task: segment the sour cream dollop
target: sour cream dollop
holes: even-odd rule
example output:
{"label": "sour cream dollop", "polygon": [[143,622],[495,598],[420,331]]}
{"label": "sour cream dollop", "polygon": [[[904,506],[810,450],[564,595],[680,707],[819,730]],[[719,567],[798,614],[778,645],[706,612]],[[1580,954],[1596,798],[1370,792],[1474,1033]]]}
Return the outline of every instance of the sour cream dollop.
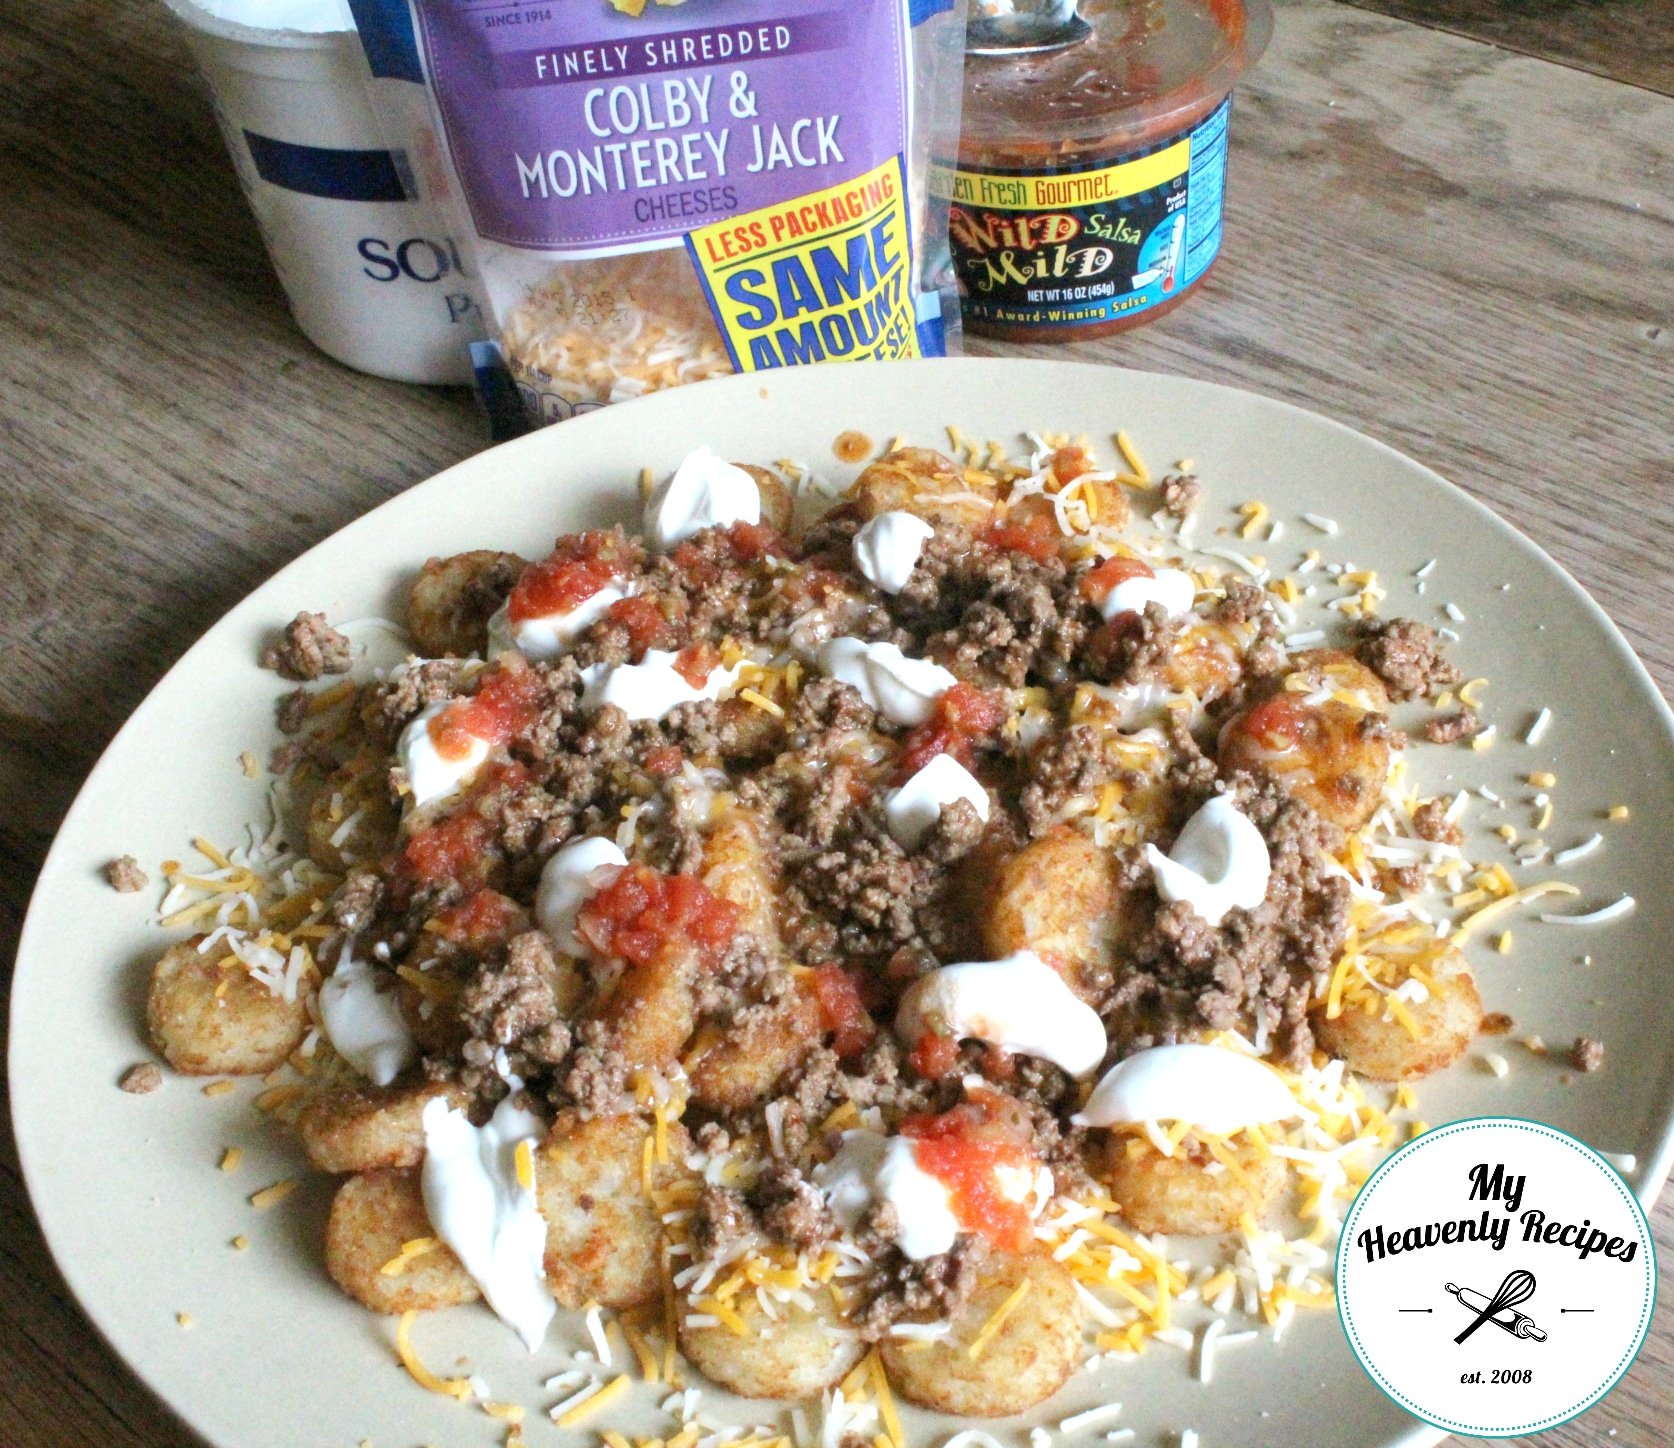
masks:
{"label": "sour cream dollop", "polygon": [[1188,821],[1168,856],[1153,845],[1146,845],[1146,857],[1154,873],[1157,890],[1166,902],[1184,902],[1210,926],[1218,926],[1232,908],[1252,909],[1263,903],[1271,873],[1271,861],[1266,843],[1256,826],[1239,811],[1229,796],[1217,795],[1204,804]]}
{"label": "sour cream dollop", "polygon": [[460,757],[445,756],[437,747],[429,728],[430,723],[449,708],[449,701],[439,701],[426,707],[403,730],[397,745],[398,761],[405,772],[414,806],[419,807],[458,792],[470,782],[488,756],[491,746],[485,741],[469,735],[470,745]]}
{"label": "sour cream dollop", "polygon": [[986,789],[966,768],[949,754],[936,756],[901,786],[888,792],[883,800],[887,826],[893,837],[906,849],[915,849],[939,820],[944,809],[957,800],[966,800],[973,806],[979,818],[986,824],[990,813],[990,801]]}
{"label": "sour cream dollop", "polygon": [[710,671],[701,687],[694,687],[676,667],[679,654],[651,648],[639,664],[612,666],[601,663],[582,669],[583,684],[582,709],[591,713],[611,704],[621,708],[630,720],[660,720],[680,704],[717,699],[736,679],[737,669],[718,666]]}
{"label": "sour cream dollop", "polygon": [[509,600],[489,619],[487,653],[490,659],[498,653],[515,650],[531,660],[546,661],[560,657],[580,634],[604,617],[612,605],[629,596],[632,590],[613,584],[606,584],[571,610],[519,620],[512,624]]}
{"label": "sour cream dollop", "polygon": [[584,946],[575,932],[579,912],[598,887],[595,878],[601,869],[626,866],[628,862],[622,850],[610,839],[594,837],[567,842],[551,856],[542,869],[535,901],[535,913],[541,927],[560,950],[574,954],[584,953]]}
{"label": "sour cream dollop", "polygon": [[927,1031],[986,1041],[1005,1050],[1048,1060],[1077,1079],[1096,1071],[1108,1045],[1099,1015],[1072,992],[1061,976],[1032,951],[1024,950],[997,961],[957,964],[934,970],[916,980],[903,995],[896,1019],[896,1034],[907,1044],[916,1044]]}
{"label": "sour cream dollop", "polygon": [[912,1139],[898,1136],[888,1137],[867,1130],[844,1131],[840,1148],[830,1160],[814,1168],[813,1179],[826,1198],[840,1226],[852,1231],[874,1204],[886,1202],[895,1207],[899,1225],[898,1245],[906,1256],[918,1261],[950,1250],[960,1227],[951,1207],[949,1190],[938,1178],[919,1167]]}
{"label": "sour cream dollop", "polygon": [[1198,1044],[1183,1044],[1146,1049],[1118,1063],[1100,1080],[1082,1110],[1072,1117],[1074,1124],[1095,1127],[1169,1121],[1182,1122],[1214,1135],[1228,1135],[1249,1126],[1288,1120],[1300,1114],[1297,1102],[1279,1077],[1258,1060],[1221,1047]]}
{"label": "sour cream dollop", "polygon": [[862,575],[884,592],[897,595],[907,584],[922,552],[923,546],[934,534],[933,526],[907,511],[888,511],[873,518],[857,531],[852,544],[855,563]]}
{"label": "sour cream dollop", "polygon": [[[532,1353],[539,1347],[557,1307],[543,1272],[547,1230],[537,1206],[534,1185],[534,1145],[546,1134],[544,1122],[506,1097],[484,1128],[473,1127],[467,1116],[439,1097],[428,1102],[422,1116],[426,1149],[420,1180],[426,1211],[438,1236],[452,1249],[496,1313],[517,1332]],[[517,1167],[518,1144],[528,1142],[529,1185],[520,1182]]]}
{"label": "sour cream dollop", "polygon": [[670,477],[653,491],[644,508],[644,527],[647,538],[657,550],[668,551],[680,542],[708,528],[741,522],[752,524],[760,522],[761,494],[751,474],[717,456],[707,445],[701,445],[686,456]]}
{"label": "sour cream dollop", "polygon": [[1100,613],[1108,621],[1126,612],[1142,612],[1148,603],[1159,603],[1171,618],[1180,616],[1190,611],[1195,598],[1196,584],[1190,573],[1170,568],[1162,568],[1154,571],[1153,577],[1139,576],[1124,579],[1115,585],[1099,604]]}
{"label": "sour cream dollop", "polygon": [[391,977],[375,970],[366,962],[344,957],[321,986],[318,997],[322,1026],[334,1049],[358,1071],[379,1087],[389,1085],[417,1055],[416,1044],[396,1001]]}
{"label": "sour cream dollop", "polygon": [[817,665],[823,673],[855,688],[868,705],[899,725],[912,726],[926,721],[937,699],[957,682],[956,675],[931,661],[907,657],[895,644],[869,642],[846,636],[829,640],[818,650]]}

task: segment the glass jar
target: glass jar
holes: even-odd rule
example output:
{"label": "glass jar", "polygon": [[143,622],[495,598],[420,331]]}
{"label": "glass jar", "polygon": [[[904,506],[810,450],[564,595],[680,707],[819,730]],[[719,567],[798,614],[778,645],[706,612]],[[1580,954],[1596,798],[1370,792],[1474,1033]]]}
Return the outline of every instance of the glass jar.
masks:
{"label": "glass jar", "polygon": [[1266,47],[1273,22],[1268,0],[1083,0],[1079,11],[1092,30],[1085,40],[1045,54],[968,55],[964,83],[964,116],[957,164],[951,175],[951,240],[965,326],[975,333],[1018,341],[1079,341],[1141,325],[1173,309],[1199,284],[1220,252],[1230,90]]}

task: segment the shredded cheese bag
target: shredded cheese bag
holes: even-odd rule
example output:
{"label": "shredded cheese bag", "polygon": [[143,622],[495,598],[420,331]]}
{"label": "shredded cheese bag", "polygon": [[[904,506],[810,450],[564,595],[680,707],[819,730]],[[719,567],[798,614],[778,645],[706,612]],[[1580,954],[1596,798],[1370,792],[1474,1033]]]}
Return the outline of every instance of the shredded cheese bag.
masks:
{"label": "shredded cheese bag", "polygon": [[955,148],[963,51],[963,7],[949,0],[733,0],[720,11],[593,0],[507,12],[477,0],[350,0],[372,74],[372,95],[392,134],[411,142],[405,181],[451,216],[488,299],[500,357],[530,422],[549,423],[612,402],[723,374],[818,362],[944,355],[956,339],[958,308],[947,251],[947,198],[932,196],[930,160]]}

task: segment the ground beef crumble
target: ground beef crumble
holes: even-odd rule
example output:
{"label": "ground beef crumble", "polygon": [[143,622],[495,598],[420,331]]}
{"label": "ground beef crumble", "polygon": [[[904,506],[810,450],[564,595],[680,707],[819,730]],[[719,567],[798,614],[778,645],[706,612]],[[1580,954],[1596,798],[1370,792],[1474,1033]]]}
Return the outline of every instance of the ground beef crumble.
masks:
{"label": "ground beef crumble", "polygon": [[1461,670],[1445,657],[1443,643],[1433,628],[1410,619],[1397,618],[1388,620],[1374,619],[1362,621],[1356,653],[1360,660],[1383,680],[1393,698],[1402,700],[1433,697],[1439,690],[1458,683],[1463,676]]}
{"label": "ground beef crumble", "polygon": [[349,639],[331,626],[324,613],[299,612],[284,630],[281,638],[263,649],[260,659],[261,666],[292,680],[313,681],[325,674],[345,674],[352,666],[352,651]]}
{"label": "ground beef crumble", "polygon": [[935,1322],[955,1316],[975,1289],[981,1265],[988,1254],[985,1245],[978,1236],[960,1235],[949,1252],[915,1261],[890,1246],[880,1255],[862,1288],[864,1301],[852,1322],[865,1341],[875,1341],[887,1335],[889,1328],[897,1322],[916,1319]]}
{"label": "ground beef crumble", "polygon": [[1160,487],[1160,493],[1163,510],[1172,517],[1183,522],[1198,508],[1202,497],[1202,487],[1195,474],[1187,473],[1175,473],[1164,477]]}
{"label": "ground beef crumble", "polygon": [[1603,1042],[1595,1038],[1581,1036],[1576,1038],[1571,1047],[1569,1055],[1570,1064],[1576,1069],[1586,1074],[1599,1070],[1604,1063],[1605,1049]]}
{"label": "ground beef crumble", "polygon": [[118,1083],[119,1089],[126,1093],[140,1095],[153,1093],[162,1086],[162,1076],[159,1066],[148,1062],[132,1066],[122,1075]]}
{"label": "ground beef crumble", "polygon": [[112,860],[105,866],[105,875],[112,889],[119,893],[132,893],[145,889],[150,882],[149,877],[139,866],[133,855],[123,855]]}
{"label": "ground beef crumble", "polygon": [[1422,732],[1427,741],[1436,744],[1447,744],[1474,738],[1479,731],[1479,718],[1473,710],[1465,708],[1451,714],[1433,717],[1425,722]]}

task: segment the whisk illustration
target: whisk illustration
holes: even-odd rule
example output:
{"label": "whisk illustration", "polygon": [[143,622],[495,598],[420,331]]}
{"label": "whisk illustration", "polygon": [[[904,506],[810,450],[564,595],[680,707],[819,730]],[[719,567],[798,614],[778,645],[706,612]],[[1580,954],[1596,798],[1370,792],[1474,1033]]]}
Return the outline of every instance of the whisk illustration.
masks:
{"label": "whisk illustration", "polygon": [[1450,1282],[1445,1285],[1445,1290],[1457,1297],[1461,1304],[1477,1313],[1473,1321],[1454,1339],[1456,1343],[1463,1343],[1485,1322],[1490,1322],[1518,1338],[1544,1342],[1547,1335],[1526,1315],[1515,1310],[1518,1305],[1528,1300],[1535,1291],[1536,1281],[1532,1273],[1520,1269],[1509,1272],[1491,1298]]}

